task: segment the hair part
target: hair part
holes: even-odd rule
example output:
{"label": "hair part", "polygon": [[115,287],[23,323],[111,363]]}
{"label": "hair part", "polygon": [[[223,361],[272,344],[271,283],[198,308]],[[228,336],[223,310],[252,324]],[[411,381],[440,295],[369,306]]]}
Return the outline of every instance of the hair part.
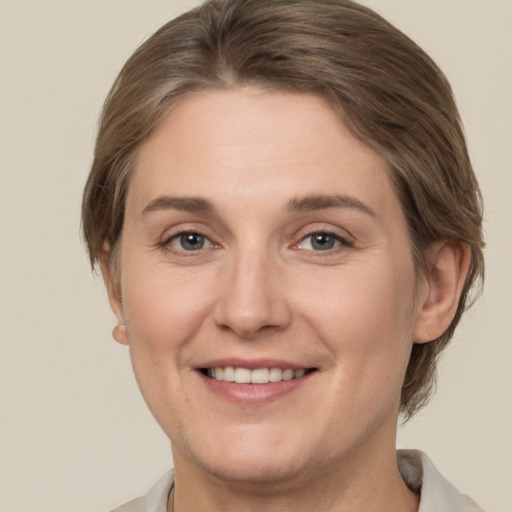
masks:
{"label": "hair part", "polygon": [[401,412],[407,420],[427,402],[434,385],[438,357],[451,339],[462,314],[481,289],[474,285],[483,279],[482,201],[477,181],[470,162],[462,126],[448,81],[432,60],[410,39],[370,9],[348,0],[210,0],[202,5],[167,23],[137,49],[121,70],[104,104],[92,168],[84,191],[82,211],[83,234],[93,268],[100,260],[108,244],[114,275],[120,272],[120,245],[127,191],[139,149],[176,102],[194,91],[252,85],[284,91],[315,93],[327,99],[355,135],[383,155],[390,165],[393,182],[407,221],[415,265],[419,273],[426,271],[426,250],[437,240],[455,240],[468,245],[471,251],[471,264],[454,319],[446,332],[431,343],[414,344],[402,389]]}

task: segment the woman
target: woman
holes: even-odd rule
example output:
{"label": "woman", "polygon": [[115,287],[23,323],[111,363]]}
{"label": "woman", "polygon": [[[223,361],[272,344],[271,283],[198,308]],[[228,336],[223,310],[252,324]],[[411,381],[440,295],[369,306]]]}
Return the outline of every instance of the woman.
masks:
{"label": "woman", "polygon": [[165,25],[135,52],[118,76],[105,105],[92,170],[84,193],[83,226],[92,264],[100,264],[117,322],[113,335],[118,342],[129,345],[135,375],[148,406],[172,442],[175,473],[164,477],[147,496],[121,507],[120,511],[275,510],[313,511],[362,510],[481,510],[440,476],[425,455],[415,451],[394,453],[398,412],[409,418],[428,401],[437,360],[470,301],[470,290],[483,274],[480,196],[449,85],[435,64],[409,39],[370,10],[350,1],[300,1],[212,0]]}

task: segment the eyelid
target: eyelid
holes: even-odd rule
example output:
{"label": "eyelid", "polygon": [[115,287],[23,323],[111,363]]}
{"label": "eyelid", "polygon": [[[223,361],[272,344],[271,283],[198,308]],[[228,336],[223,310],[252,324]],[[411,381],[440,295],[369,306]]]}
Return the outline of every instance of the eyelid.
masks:
{"label": "eyelid", "polygon": [[[185,223],[170,227],[164,231],[160,241],[156,245],[160,248],[181,254],[192,255],[210,249],[217,249],[221,248],[223,244],[218,241],[218,237],[211,233],[211,229],[203,224],[198,225],[193,223],[189,224]],[[313,249],[303,249],[317,253],[323,252],[327,254],[335,251],[341,247],[353,247],[356,241],[355,237],[348,230],[322,223],[316,223],[316,225],[309,225],[297,231],[294,237],[296,241],[291,244],[290,248],[295,249],[299,249],[304,240],[316,234],[325,234],[336,239],[339,243],[336,247],[322,251]],[[172,241],[184,234],[196,234],[205,238],[209,245],[195,251],[189,251],[171,246]]]}
{"label": "eyelid", "polygon": [[[207,245],[201,247],[197,249],[197,251],[211,247],[213,244],[209,238],[204,234],[192,231],[182,231],[184,232],[179,232],[169,237],[166,243],[167,245],[171,245],[177,249],[182,251],[172,243],[176,241],[181,241],[181,238],[185,235],[192,235],[202,237]],[[184,249],[185,252],[195,252],[193,251],[188,251]]]}
{"label": "eyelid", "polygon": [[[204,251],[210,249],[216,249],[220,247],[220,244],[216,241],[214,237],[206,233],[210,230],[203,226],[181,225],[181,226],[168,229],[164,232],[161,241],[156,245],[160,248],[181,255],[190,256]],[[195,251],[188,251],[184,249],[180,249],[172,245],[171,242],[185,234],[195,234],[203,237],[207,240],[209,245]]]}
{"label": "eyelid", "polygon": [[349,246],[353,246],[356,241],[356,237],[346,229],[331,225],[332,224],[318,223],[313,223],[298,230],[296,238],[300,240],[293,245],[297,245],[307,238],[316,234],[325,234],[333,237],[339,241],[344,245]]}
{"label": "eyelid", "polygon": [[303,236],[300,240],[296,245],[297,247],[301,245],[307,239],[319,234],[326,235],[334,239],[337,244],[333,247],[328,249],[320,250],[316,250],[313,248],[308,248],[304,250],[321,253],[323,252],[326,253],[332,252],[342,246],[347,247],[352,247],[353,243],[345,237],[335,232],[326,230],[315,230]]}

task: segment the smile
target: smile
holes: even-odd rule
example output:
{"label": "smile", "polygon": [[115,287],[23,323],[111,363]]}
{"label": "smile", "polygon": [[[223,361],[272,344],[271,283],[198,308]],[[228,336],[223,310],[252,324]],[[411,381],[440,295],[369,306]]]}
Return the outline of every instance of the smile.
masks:
{"label": "smile", "polygon": [[220,381],[229,382],[233,382],[239,384],[264,384],[300,379],[315,369],[297,369],[273,367],[269,368],[261,368],[251,369],[240,367],[225,366],[227,367],[221,367],[207,368],[200,370],[209,378]]}

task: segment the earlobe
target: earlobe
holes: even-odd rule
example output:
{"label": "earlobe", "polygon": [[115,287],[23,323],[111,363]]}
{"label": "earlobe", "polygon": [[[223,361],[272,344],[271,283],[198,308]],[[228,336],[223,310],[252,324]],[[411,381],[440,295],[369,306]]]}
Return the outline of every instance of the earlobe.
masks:
{"label": "earlobe", "polygon": [[127,345],[128,343],[127,330],[125,323],[118,323],[114,328],[112,332],[112,337],[113,335],[114,340],[121,344]]}
{"label": "earlobe", "polygon": [[112,331],[112,336],[116,342],[127,345],[128,343],[127,330],[124,319],[121,297],[116,280],[113,275],[113,270],[110,261],[110,249],[108,244],[105,244],[102,254],[100,266],[102,275],[106,288],[110,306],[117,320],[117,324]]}
{"label": "earlobe", "polygon": [[466,244],[452,240],[435,243],[432,247],[431,263],[430,270],[421,286],[424,290],[421,296],[417,311],[417,316],[413,339],[414,343],[425,343],[436,339],[444,333],[449,326],[456,312],[469,269],[471,257],[470,250]]}

